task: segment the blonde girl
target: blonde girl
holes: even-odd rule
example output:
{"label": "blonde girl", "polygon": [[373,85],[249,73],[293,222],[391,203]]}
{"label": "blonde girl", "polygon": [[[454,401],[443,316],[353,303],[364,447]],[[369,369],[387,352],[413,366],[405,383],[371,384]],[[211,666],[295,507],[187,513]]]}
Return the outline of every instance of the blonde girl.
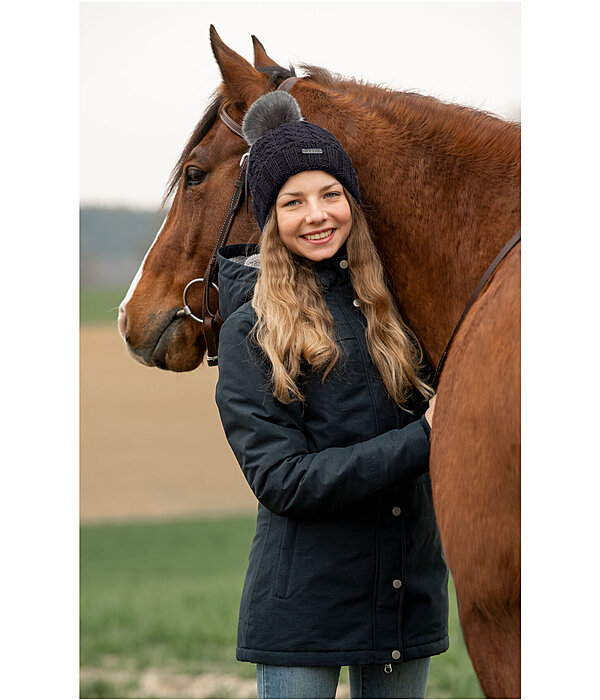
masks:
{"label": "blonde girl", "polygon": [[423,378],[418,343],[401,319],[385,281],[385,274],[360,205],[360,189],[351,161],[333,134],[304,120],[294,98],[280,91],[260,98],[247,113],[242,130],[250,145],[248,179],[254,216],[262,232],[260,246],[232,245],[219,251],[219,302],[223,325],[220,338],[217,402],[226,436],[259,503],[257,525],[242,593],[236,658],[257,664],[258,698],[334,698],[341,666],[350,666],[351,697],[386,698],[425,697],[430,657],[447,650],[448,577],[433,509],[428,469],[430,428],[434,407],[431,390]]}

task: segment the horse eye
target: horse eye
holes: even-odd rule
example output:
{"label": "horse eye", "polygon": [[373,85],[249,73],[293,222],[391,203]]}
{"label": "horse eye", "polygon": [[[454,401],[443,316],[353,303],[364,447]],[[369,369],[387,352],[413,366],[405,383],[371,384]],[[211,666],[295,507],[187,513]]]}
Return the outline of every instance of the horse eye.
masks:
{"label": "horse eye", "polygon": [[207,173],[195,167],[188,167],[185,174],[185,178],[186,186],[195,186],[200,184],[206,177]]}

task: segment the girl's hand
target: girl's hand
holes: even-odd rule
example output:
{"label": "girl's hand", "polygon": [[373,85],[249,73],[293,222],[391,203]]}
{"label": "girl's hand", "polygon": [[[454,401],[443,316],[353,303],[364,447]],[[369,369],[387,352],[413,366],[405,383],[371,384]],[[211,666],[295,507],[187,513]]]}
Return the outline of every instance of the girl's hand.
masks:
{"label": "girl's hand", "polygon": [[428,422],[430,427],[432,427],[433,415],[434,415],[435,405],[437,394],[430,399],[429,406],[425,414],[425,417]]}

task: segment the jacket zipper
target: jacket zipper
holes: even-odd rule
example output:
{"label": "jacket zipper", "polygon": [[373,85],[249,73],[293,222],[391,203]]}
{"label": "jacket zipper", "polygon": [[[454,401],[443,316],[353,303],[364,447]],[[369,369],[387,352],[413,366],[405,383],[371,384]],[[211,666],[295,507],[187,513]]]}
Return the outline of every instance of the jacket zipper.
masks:
{"label": "jacket zipper", "polygon": [[387,673],[392,673],[393,669],[392,664],[388,663],[384,665],[384,672]]}

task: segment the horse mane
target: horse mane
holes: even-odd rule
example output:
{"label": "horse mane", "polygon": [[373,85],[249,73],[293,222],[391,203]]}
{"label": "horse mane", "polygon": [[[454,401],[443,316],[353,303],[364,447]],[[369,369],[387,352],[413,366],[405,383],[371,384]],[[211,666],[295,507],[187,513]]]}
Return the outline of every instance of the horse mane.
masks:
{"label": "horse mane", "polygon": [[316,85],[337,96],[346,106],[363,107],[373,110],[388,122],[398,126],[406,138],[415,143],[425,143],[453,156],[471,158],[480,162],[488,159],[508,170],[516,171],[520,166],[520,123],[503,119],[489,112],[449,102],[413,91],[398,91],[381,84],[373,84],[359,79],[349,78],[310,64],[301,64],[300,68],[306,73],[302,77],[313,81]]}
{"label": "horse mane", "polygon": [[342,96],[351,96],[357,101],[371,105],[392,105],[404,100],[404,105],[427,107],[434,109],[438,106],[452,107],[459,112],[482,115],[501,122],[518,125],[518,122],[510,122],[486,111],[449,102],[445,102],[437,98],[414,91],[398,91],[381,84],[377,84],[354,78],[350,78],[323,68],[309,64],[300,64],[300,68],[305,72],[304,78],[313,80],[317,84]]}

